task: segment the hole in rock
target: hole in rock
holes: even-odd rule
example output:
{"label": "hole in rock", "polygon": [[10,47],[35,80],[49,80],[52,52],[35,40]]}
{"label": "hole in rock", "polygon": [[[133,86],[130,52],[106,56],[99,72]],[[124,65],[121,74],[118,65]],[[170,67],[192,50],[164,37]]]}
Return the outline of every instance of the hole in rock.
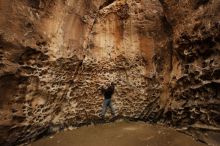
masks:
{"label": "hole in rock", "polygon": [[18,82],[18,81],[14,74],[8,74],[10,75],[5,75],[0,77],[0,108],[5,105],[8,104],[8,103],[11,99],[13,96],[13,95],[16,91],[17,86]]}
{"label": "hole in rock", "polygon": [[106,0],[102,6],[100,6],[100,10],[101,9],[113,3],[115,0]]}
{"label": "hole in rock", "polygon": [[40,0],[28,0],[28,4],[32,7],[38,9],[40,4]]}
{"label": "hole in rock", "polygon": [[195,0],[194,8],[197,9],[198,9],[200,6],[205,5],[210,1],[208,0]]}

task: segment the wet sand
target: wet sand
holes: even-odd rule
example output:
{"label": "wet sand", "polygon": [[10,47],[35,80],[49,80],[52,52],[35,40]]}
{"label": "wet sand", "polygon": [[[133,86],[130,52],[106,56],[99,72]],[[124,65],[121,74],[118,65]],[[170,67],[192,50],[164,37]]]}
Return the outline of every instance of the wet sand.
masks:
{"label": "wet sand", "polygon": [[89,126],[85,126],[78,129],[69,130],[58,133],[51,137],[44,138],[29,145],[30,146],[207,146],[207,145],[194,140],[193,138],[182,133],[176,131],[172,129],[159,126],[151,125],[141,122],[128,122],[123,121],[119,122],[101,125]]}

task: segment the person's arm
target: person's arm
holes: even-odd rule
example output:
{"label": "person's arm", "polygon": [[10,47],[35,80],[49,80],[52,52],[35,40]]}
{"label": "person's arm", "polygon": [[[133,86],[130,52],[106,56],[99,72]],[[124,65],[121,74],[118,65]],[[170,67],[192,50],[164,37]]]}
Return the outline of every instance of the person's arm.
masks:
{"label": "person's arm", "polygon": [[113,95],[114,93],[115,88],[113,84],[110,88],[110,90],[112,93]]}
{"label": "person's arm", "polygon": [[103,86],[102,85],[101,89],[100,89],[102,94],[104,94],[105,90]]}

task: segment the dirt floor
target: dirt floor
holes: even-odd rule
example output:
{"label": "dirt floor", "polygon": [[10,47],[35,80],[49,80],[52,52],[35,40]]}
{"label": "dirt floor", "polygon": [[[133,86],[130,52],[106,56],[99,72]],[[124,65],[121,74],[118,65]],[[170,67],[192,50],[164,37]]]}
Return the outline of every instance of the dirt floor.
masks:
{"label": "dirt floor", "polygon": [[59,133],[51,137],[44,138],[29,145],[30,146],[205,146],[207,145],[194,140],[193,138],[182,133],[176,131],[172,129],[166,128],[159,126],[151,125],[141,122],[128,122],[122,121],[115,123],[91,126],[87,126],[76,129],[67,130]]}

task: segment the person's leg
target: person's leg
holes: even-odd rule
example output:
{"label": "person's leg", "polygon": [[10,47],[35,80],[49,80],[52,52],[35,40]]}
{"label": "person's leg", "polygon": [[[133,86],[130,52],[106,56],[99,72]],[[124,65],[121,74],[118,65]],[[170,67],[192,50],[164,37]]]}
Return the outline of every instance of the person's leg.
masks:
{"label": "person's leg", "polygon": [[104,100],[101,114],[102,119],[103,118],[104,118],[107,108],[108,104],[108,102],[105,98]]}
{"label": "person's leg", "polygon": [[110,101],[109,105],[111,112],[111,114],[115,117],[116,116],[115,109],[113,107],[111,100]]}

